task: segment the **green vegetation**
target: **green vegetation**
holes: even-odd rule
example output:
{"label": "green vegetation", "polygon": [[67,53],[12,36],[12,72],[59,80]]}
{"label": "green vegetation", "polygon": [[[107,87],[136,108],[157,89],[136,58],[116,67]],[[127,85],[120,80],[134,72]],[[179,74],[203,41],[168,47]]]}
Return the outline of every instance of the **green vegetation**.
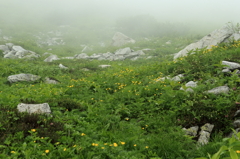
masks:
{"label": "green vegetation", "polygon": [[[190,159],[206,157],[217,152],[216,156],[236,156],[240,152],[239,141],[234,138],[221,140],[233,130],[232,123],[234,119],[234,114],[239,108],[239,78],[236,74],[231,76],[226,76],[221,72],[222,68],[221,61],[226,60],[240,63],[240,41],[233,41],[227,44],[221,44],[210,49],[199,49],[192,54],[174,61],[172,55],[182,49],[188,44],[200,38],[191,36],[183,36],[169,37],[165,36],[161,38],[152,38],[148,41],[140,38],[136,44],[126,45],[136,50],[147,48],[153,49],[146,54],[155,58],[141,59],[134,61],[129,60],[121,61],[74,60],[64,59],[49,63],[43,62],[45,57],[33,60],[0,58],[0,81],[1,85],[0,94],[0,153],[0,158],[46,158],[101,159]],[[182,129],[197,125],[201,126],[207,123],[215,124],[209,145],[198,147],[196,139],[185,135]],[[15,109],[19,103],[48,103],[52,111],[52,116],[33,114],[20,113]],[[80,53],[81,47],[70,40],[64,46],[54,46],[51,52],[61,57],[74,55]],[[7,77],[18,73],[30,73],[43,77],[35,82],[20,82],[11,84],[7,81]],[[23,40],[13,39],[15,44],[20,45],[26,49],[42,54],[47,51],[48,47],[39,48],[30,36]],[[231,89],[228,94],[214,95],[203,92],[221,85],[228,85]],[[186,92],[178,89],[190,80],[198,82],[198,87],[194,88],[194,93]],[[156,80],[167,75],[172,77],[180,74],[185,74],[184,81],[176,82],[168,80],[162,81]],[[99,52],[116,51],[117,47],[108,47],[102,48],[94,45],[92,50]],[[59,84],[48,84],[44,83],[45,76],[58,80]],[[99,68],[100,64],[112,65],[108,68]],[[58,67],[60,63],[69,68],[65,70]],[[173,41],[171,45],[164,44],[169,40]],[[82,70],[87,67],[89,71]],[[2,40],[0,44],[6,44]]]}

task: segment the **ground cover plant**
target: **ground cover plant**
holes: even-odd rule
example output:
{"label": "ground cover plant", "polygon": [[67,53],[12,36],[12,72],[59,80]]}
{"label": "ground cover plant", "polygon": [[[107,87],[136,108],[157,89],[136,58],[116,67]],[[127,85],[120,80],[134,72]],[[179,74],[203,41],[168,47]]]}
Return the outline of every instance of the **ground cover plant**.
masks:
{"label": "ground cover plant", "polygon": [[[150,42],[143,39],[135,44],[125,45],[134,49],[153,48],[148,54],[155,58],[141,59],[134,61],[129,60],[121,61],[104,61],[76,59],[63,59],[47,63],[43,61],[44,57],[32,60],[20,59],[8,59],[0,58],[0,64],[1,68],[0,75],[1,88],[0,93],[0,122],[0,158],[53,158],[114,159],[119,158],[142,159],[190,159],[204,157],[219,152],[216,156],[223,152],[227,155],[238,155],[240,149],[236,145],[231,147],[231,143],[238,143],[236,138],[221,140],[233,130],[232,124],[235,111],[239,109],[239,79],[238,75],[226,76],[221,72],[222,66],[220,61],[225,60],[240,63],[240,41],[234,41],[216,46],[211,49],[199,49],[192,54],[174,61],[172,54],[179,51],[197,37],[181,36],[173,37],[151,38]],[[183,127],[188,128],[196,125],[201,126],[207,122],[215,125],[209,145],[199,147],[195,139],[185,135]],[[48,103],[52,111],[52,116],[33,114],[20,113],[15,109],[19,103],[35,104],[40,103]],[[21,73],[30,73],[43,77],[35,82],[28,82],[8,83],[7,76]],[[205,94],[204,91],[223,85],[228,85],[231,89],[228,94],[218,95]],[[47,48],[40,48],[32,42],[23,40],[18,42],[19,46],[24,44],[24,48],[43,54]],[[194,89],[194,93],[185,92],[178,89],[190,80],[198,82],[198,87]],[[177,75],[181,73],[185,75],[184,81],[176,82],[168,80],[158,82],[158,78]],[[59,84],[48,84],[44,83],[45,76],[58,80]],[[119,49],[115,47],[101,48],[95,47],[101,52]],[[68,50],[68,46],[59,46],[53,53],[57,54],[58,50]],[[100,64],[112,65],[108,68],[99,68]],[[58,69],[60,63],[69,69]],[[71,49],[71,55],[77,54],[78,50]],[[164,44],[169,40],[173,41],[171,45]],[[64,51],[57,55],[64,56]],[[83,71],[84,67],[90,71]]]}

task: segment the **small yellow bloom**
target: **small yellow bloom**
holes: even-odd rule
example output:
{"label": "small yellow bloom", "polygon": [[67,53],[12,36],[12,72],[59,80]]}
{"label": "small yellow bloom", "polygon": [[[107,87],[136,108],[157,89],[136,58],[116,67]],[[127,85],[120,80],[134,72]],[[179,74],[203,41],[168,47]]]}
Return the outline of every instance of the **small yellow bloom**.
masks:
{"label": "small yellow bloom", "polygon": [[45,150],[45,153],[49,153],[49,150]]}
{"label": "small yellow bloom", "polygon": [[36,132],[36,129],[31,129],[32,132]]}
{"label": "small yellow bloom", "polygon": [[41,137],[41,139],[44,139],[44,137]]}
{"label": "small yellow bloom", "polygon": [[113,146],[116,147],[118,146],[117,143],[113,143]]}
{"label": "small yellow bloom", "polygon": [[150,147],[148,146],[144,147],[147,149]]}
{"label": "small yellow bloom", "polygon": [[76,147],[76,145],[72,146],[75,147]]}
{"label": "small yellow bloom", "polygon": [[134,146],[137,146],[135,143]]}
{"label": "small yellow bloom", "polygon": [[87,134],[81,133],[81,136],[83,136]]}
{"label": "small yellow bloom", "polygon": [[141,129],[146,129],[144,127]]}
{"label": "small yellow bloom", "polygon": [[104,143],[104,145],[107,145],[109,143]]}
{"label": "small yellow bloom", "polygon": [[123,145],[126,143],[124,142],[119,142]]}
{"label": "small yellow bloom", "polygon": [[68,149],[64,148],[63,151],[66,151]]}
{"label": "small yellow bloom", "polygon": [[104,149],[106,147],[101,147],[101,149]]}
{"label": "small yellow bloom", "polygon": [[11,153],[17,153],[15,151],[11,151]]}
{"label": "small yellow bloom", "polygon": [[124,119],[128,121],[129,119],[130,118],[126,118]]}
{"label": "small yellow bloom", "polygon": [[92,146],[98,146],[98,144],[94,143],[92,143]]}
{"label": "small yellow bloom", "polygon": [[237,150],[236,153],[240,153],[240,150]]}

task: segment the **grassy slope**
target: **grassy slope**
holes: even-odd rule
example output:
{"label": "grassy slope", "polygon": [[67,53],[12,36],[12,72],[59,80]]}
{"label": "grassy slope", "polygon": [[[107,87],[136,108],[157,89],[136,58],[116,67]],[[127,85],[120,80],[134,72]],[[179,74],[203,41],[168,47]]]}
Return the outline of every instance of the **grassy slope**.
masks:
{"label": "grassy slope", "polygon": [[[183,58],[176,62],[170,61],[170,57],[165,55],[176,52],[189,42],[186,38],[175,38],[172,45],[162,46],[163,42],[168,38],[161,38],[148,42],[140,42],[130,47],[146,48],[144,47],[155,48],[149,55],[157,55],[156,58],[145,60],[141,59],[137,61],[112,61],[62,60],[44,64],[43,59],[32,61],[0,59],[1,77],[0,103],[1,107],[0,144],[1,157],[6,158],[54,158],[133,158],[151,158],[155,157],[168,158],[192,158],[202,156],[206,156],[207,152],[213,153],[218,149],[221,136],[229,132],[233,118],[233,113],[239,106],[235,104],[239,99],[237,88],[239,80],[237,76],[224,76],[221,71],[220,61],[225,60],[240,62],[239,51],[240,44],[237,42],[226,45],[222,45],[211,50],[200,50],[193,55]],[[194,140],[184,136],[181,128],[197,125],[201,126],[207,122],[215,124],[215,131],[212,135],[212,143],[197,150]],[[17,113],[16,106],[20,103],[49,103],[53,113],[53,117],[22,114]],[[43,77],[40,81],[32,83],[22,83],[8,84],[7,76],[19,73],[31,73]],[[226,84],[233,89],[226,95],[205,95],[203,91]],[[180,83],[170,81],[158,82],[154,80],[168,75],[174,76],[183,72],[186,76],[184,81]],[[190,80],[198,81],[198,86],[193,94],[179,91],[180,87]],[[44,49],[40,50],[29,42],[20,42],[27,49],[43,53]],[[42,81],[46,77],[56,78],[61,83],[56,85],[46,84]],[[112,68],[102,69],[98,68],[98,64],[110,64]],[[69,67],[69,70],[61,70],[57,67],[59,63]],[[88,72],[82,70],[82,68],[90,68]],[[107,48],[112,51],[117,48]],[[215,82],[205,82],[210,79]],[[103,48],[100,52],[106,52]]]}

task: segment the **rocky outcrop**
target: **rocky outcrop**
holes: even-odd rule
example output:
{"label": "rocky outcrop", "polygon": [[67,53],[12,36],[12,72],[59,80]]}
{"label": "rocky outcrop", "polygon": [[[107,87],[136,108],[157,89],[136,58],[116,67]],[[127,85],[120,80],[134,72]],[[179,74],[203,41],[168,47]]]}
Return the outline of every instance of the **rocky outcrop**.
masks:
{"label": "rocky outcrop", "polygon": [[209,34],[205,36],[200,40],[197,42],[191,44],[187,46],[182,50],[178,52],[178,53],[174,55],[174,59],[176,59],[180,57],[185,56],[190,52],[188,51],[199,49],[206,47],[209,49],[210,48],[213,46],[223,42],[227,42],[229,39],[234,38],[236,39],[234,40],[238,40],[240,36],[240,33],[234,33],[234,31],[228,27],[226,26],[225,26],[220,29],[215,30]]}
{"label": "rocky outcrop", "polygon": [[135,43],[135,40],[132,39],[122,33],[118,32],[116,32],[112,39],[112,46],[116,46],[119,47],[129,43]]}

